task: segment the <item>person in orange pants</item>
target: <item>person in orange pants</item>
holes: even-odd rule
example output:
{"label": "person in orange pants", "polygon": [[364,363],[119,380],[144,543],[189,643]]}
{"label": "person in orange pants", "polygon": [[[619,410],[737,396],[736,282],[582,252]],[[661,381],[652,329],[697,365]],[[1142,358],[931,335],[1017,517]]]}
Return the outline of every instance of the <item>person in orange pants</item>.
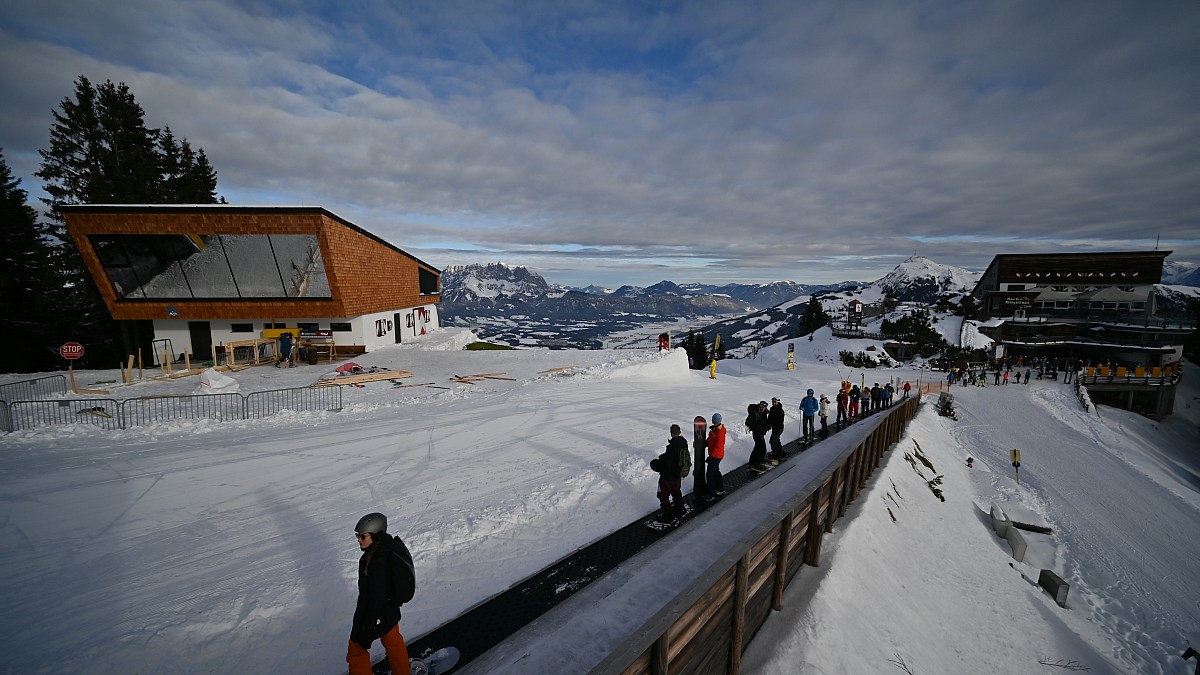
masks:
{"label": "person in orange pants", "polygon": [[401,540],[388,534],[386,516],[380,513],[371,513],[359,520],[354,531],[362,554],[359,563],[358,587],[359,593],[346,657],[350,675],[371,675],[370,646],[376,638],[384,645],[392,673],[399,675],[411,675],[407,646],[398,628],[401,615],[399,603],[388,597],[393,588],[394,567],[390,562],[394,550],[402,551],[409,564],[406,574],[410,583],[408,597],[400,600],[410,599],[413,580],[411,565],[411,556]]}

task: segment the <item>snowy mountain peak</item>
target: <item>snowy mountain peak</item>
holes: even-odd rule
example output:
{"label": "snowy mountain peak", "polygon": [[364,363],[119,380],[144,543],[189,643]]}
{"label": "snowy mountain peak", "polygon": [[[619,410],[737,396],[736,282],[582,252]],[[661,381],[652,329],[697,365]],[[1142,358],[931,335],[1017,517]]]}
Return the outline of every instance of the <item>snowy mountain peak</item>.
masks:
{"label": "snowy mountain peak", "polygon": [[[914,255],[897,266],[894,270],[877,281],[874,286],[900,300],[918,300],[931,301],[930,294],[951,293],[966,293],[972,290],[978,279],[978,275],[966,269],[936,262],[924,256]],[[904,297],[916,295],[922,297]]]}
{"label": "snowy mountain peak", "polygon": [[544,278],[522,266],[513,266],[503,263],[490,263],[486,265],[447,266],[442,273],[443,301],[460,301],[467,298],[495,298],[501,296],[511,296],[534,297],[544,295],[551,289]]}

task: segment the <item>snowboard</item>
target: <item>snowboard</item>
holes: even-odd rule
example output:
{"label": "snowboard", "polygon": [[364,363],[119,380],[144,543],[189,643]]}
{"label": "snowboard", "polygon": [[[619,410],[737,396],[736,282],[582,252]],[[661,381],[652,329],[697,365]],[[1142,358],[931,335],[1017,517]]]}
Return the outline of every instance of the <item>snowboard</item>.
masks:
{"label": "snowboard", "polygon": [[749,470],[752,478],[767,472],[775,468],[779,464],[766,461],[756,465],[749,466]]}
{"label": "snowboard", "polygon": [[694,511],[694,506],[685,503],[685,511],[684,516],[667,523],[659,522],[657,515],[643,522],[645,527],[654,531],[664,532],[674,529],[690,518]]}
{"label": "snowboard", "polygon": [[694,421],[693,464],[694,487],[693,494],[698,495],[707,493],[706,482],[706,465],[705,461],[706,455],[707,421],[703,416],[695,416]]}
{"label": "snowboard", "polygon": [[[456,666],[460,658],[460,651],[454,647],[446,647],[427,653],[420,658],[410,658],[410,670],[413,675],[441,675]],[[381,675],[391,671],[386,657],[372,668],[373,672]]]}

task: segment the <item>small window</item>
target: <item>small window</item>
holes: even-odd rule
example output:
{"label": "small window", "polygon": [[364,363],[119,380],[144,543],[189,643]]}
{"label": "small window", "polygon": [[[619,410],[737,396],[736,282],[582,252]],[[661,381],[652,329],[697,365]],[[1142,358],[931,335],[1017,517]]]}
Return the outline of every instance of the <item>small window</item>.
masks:
{"label": "small window", "polygon": [[286,323],[267,323],[263,325],[265,329],[283,329],[288,327]]}
{"label": "small window", "polygon": [[331,323],[330,326],[331,330],[335,332],[352,332],[352,327],[351,323]]}
{"label": "small window", "polygon": [[235,323],[231,325],[231,333],[254,333],[254,324],[250,323]]}
{"label": "small window", "polygon": [[301,330],[320,330],[320,323],[310,323],[298,322],[297,327]]}

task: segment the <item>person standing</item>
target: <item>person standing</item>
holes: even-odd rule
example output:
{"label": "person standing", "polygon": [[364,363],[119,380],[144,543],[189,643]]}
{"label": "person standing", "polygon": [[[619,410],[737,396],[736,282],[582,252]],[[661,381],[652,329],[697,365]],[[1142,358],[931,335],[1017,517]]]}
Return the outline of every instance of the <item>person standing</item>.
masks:
{"label": "person standing", "polygon": [[1027,368],[1026,369],[1024,375],[1024,384],[1028,384],[1030,380],[1031,373],[1031,369]]}
{"label": "person standing", "polygon": [[1006,370],[1003,374],[1003,385],[1007,385],[1009,383],[1010,377],[1010,371]]}
{"label": "person standing", "polygon": [[908,398],[910,394],[911,386],[910,382],[906,381],[903,386],[903,394],[902,398]]}
{"label": "person standing", "polygon": [[840,388],[835,397],[837,413],[835,424],[836,428],[846,428],[848,421],[848,413],[847,409],[849,396],[846,389]]}
{"label": "person standing", "polygon": [[411,555],[401,539],[387,534],[387,517],[380,513],[370,513],[360,519],[355,528],[355,534],[362,554],[359,561],[358,584],[359,591],[346,658],[350,675],[372,675],[369,647],[378,638],[385,647],[388,662],[392,672],[398,675],[411,675],[406,643],[398,628],[401,617],[400,606],[403,600],[392,597],[394,584],[393,574],[407,574],[405,585],[410,589],[416,588]]}
{"label": "person standing", "polygon": [[828,398],[825,394],[821,394],[819,401],[819,409],[818,413],[821,423],[821,431],[822,437],[828,437],[829,433],[828,420],[830,402]]}
{"label": "person standing", "polygon": [[669,523],[683,518],[685,514],[682,491],[683,468],[686,454],[690,452],[687,442],[683,437],[679,424],[672,424],[670,428],[670,439],[664,451],[651,464],[651,468],[660,474],[657,496],[661,507],[660,523]]}
{"label": "person standing", "polygon": [[859,416],[860,408],[860,401],[862,393],[857,384],[851,386],[851,388],[848,393],[849,405],[849,415],[850,419],[854,419]]}
{"label": "person standing", "polygon": [[723,420],[721,413],[714,413],[706,442],[708,454],[706,461],[706,483],[709,500],[724,496],[725,492],[722,474],[720,470],[720,464],[724,457],[725,447],[726,427],[722,424]]}
{"label": "person standing", "polygon": [[771,429],[771,433],[769,442],[771,451],[768,455],[768,459],[782,460],[787,457],[787,453],[784,452],[781,439],[785,424],[785,410],[778,398],[772,398],[772,403],[768,413],[768,422]]}
{"label": "person standing", "polygon": [[802,414],[802,432],[801,434],[805,441],[811,443],[815,434],[815,418],[816,414],[819,409],[819,404],[814,394],[814,390],[810,388],[806,393],[800,404],[800,410]]}
{"label": "person standing", "polygon": [[284,361],[288,361],[289,367],[295,366],[292,356],[293,346],[293,337],[291,332],[283,332],[279,338],[279,358],[274,365],[278,368]]}
{"label": "person standing", "polygon": [[767,404],[764,400],[756,404],[749,404],[747,410],[746,427],[751,434],[754,443],[748,463],[753,467],[765,463],[767,451],[766,435],[770,428],[767,416]]}

